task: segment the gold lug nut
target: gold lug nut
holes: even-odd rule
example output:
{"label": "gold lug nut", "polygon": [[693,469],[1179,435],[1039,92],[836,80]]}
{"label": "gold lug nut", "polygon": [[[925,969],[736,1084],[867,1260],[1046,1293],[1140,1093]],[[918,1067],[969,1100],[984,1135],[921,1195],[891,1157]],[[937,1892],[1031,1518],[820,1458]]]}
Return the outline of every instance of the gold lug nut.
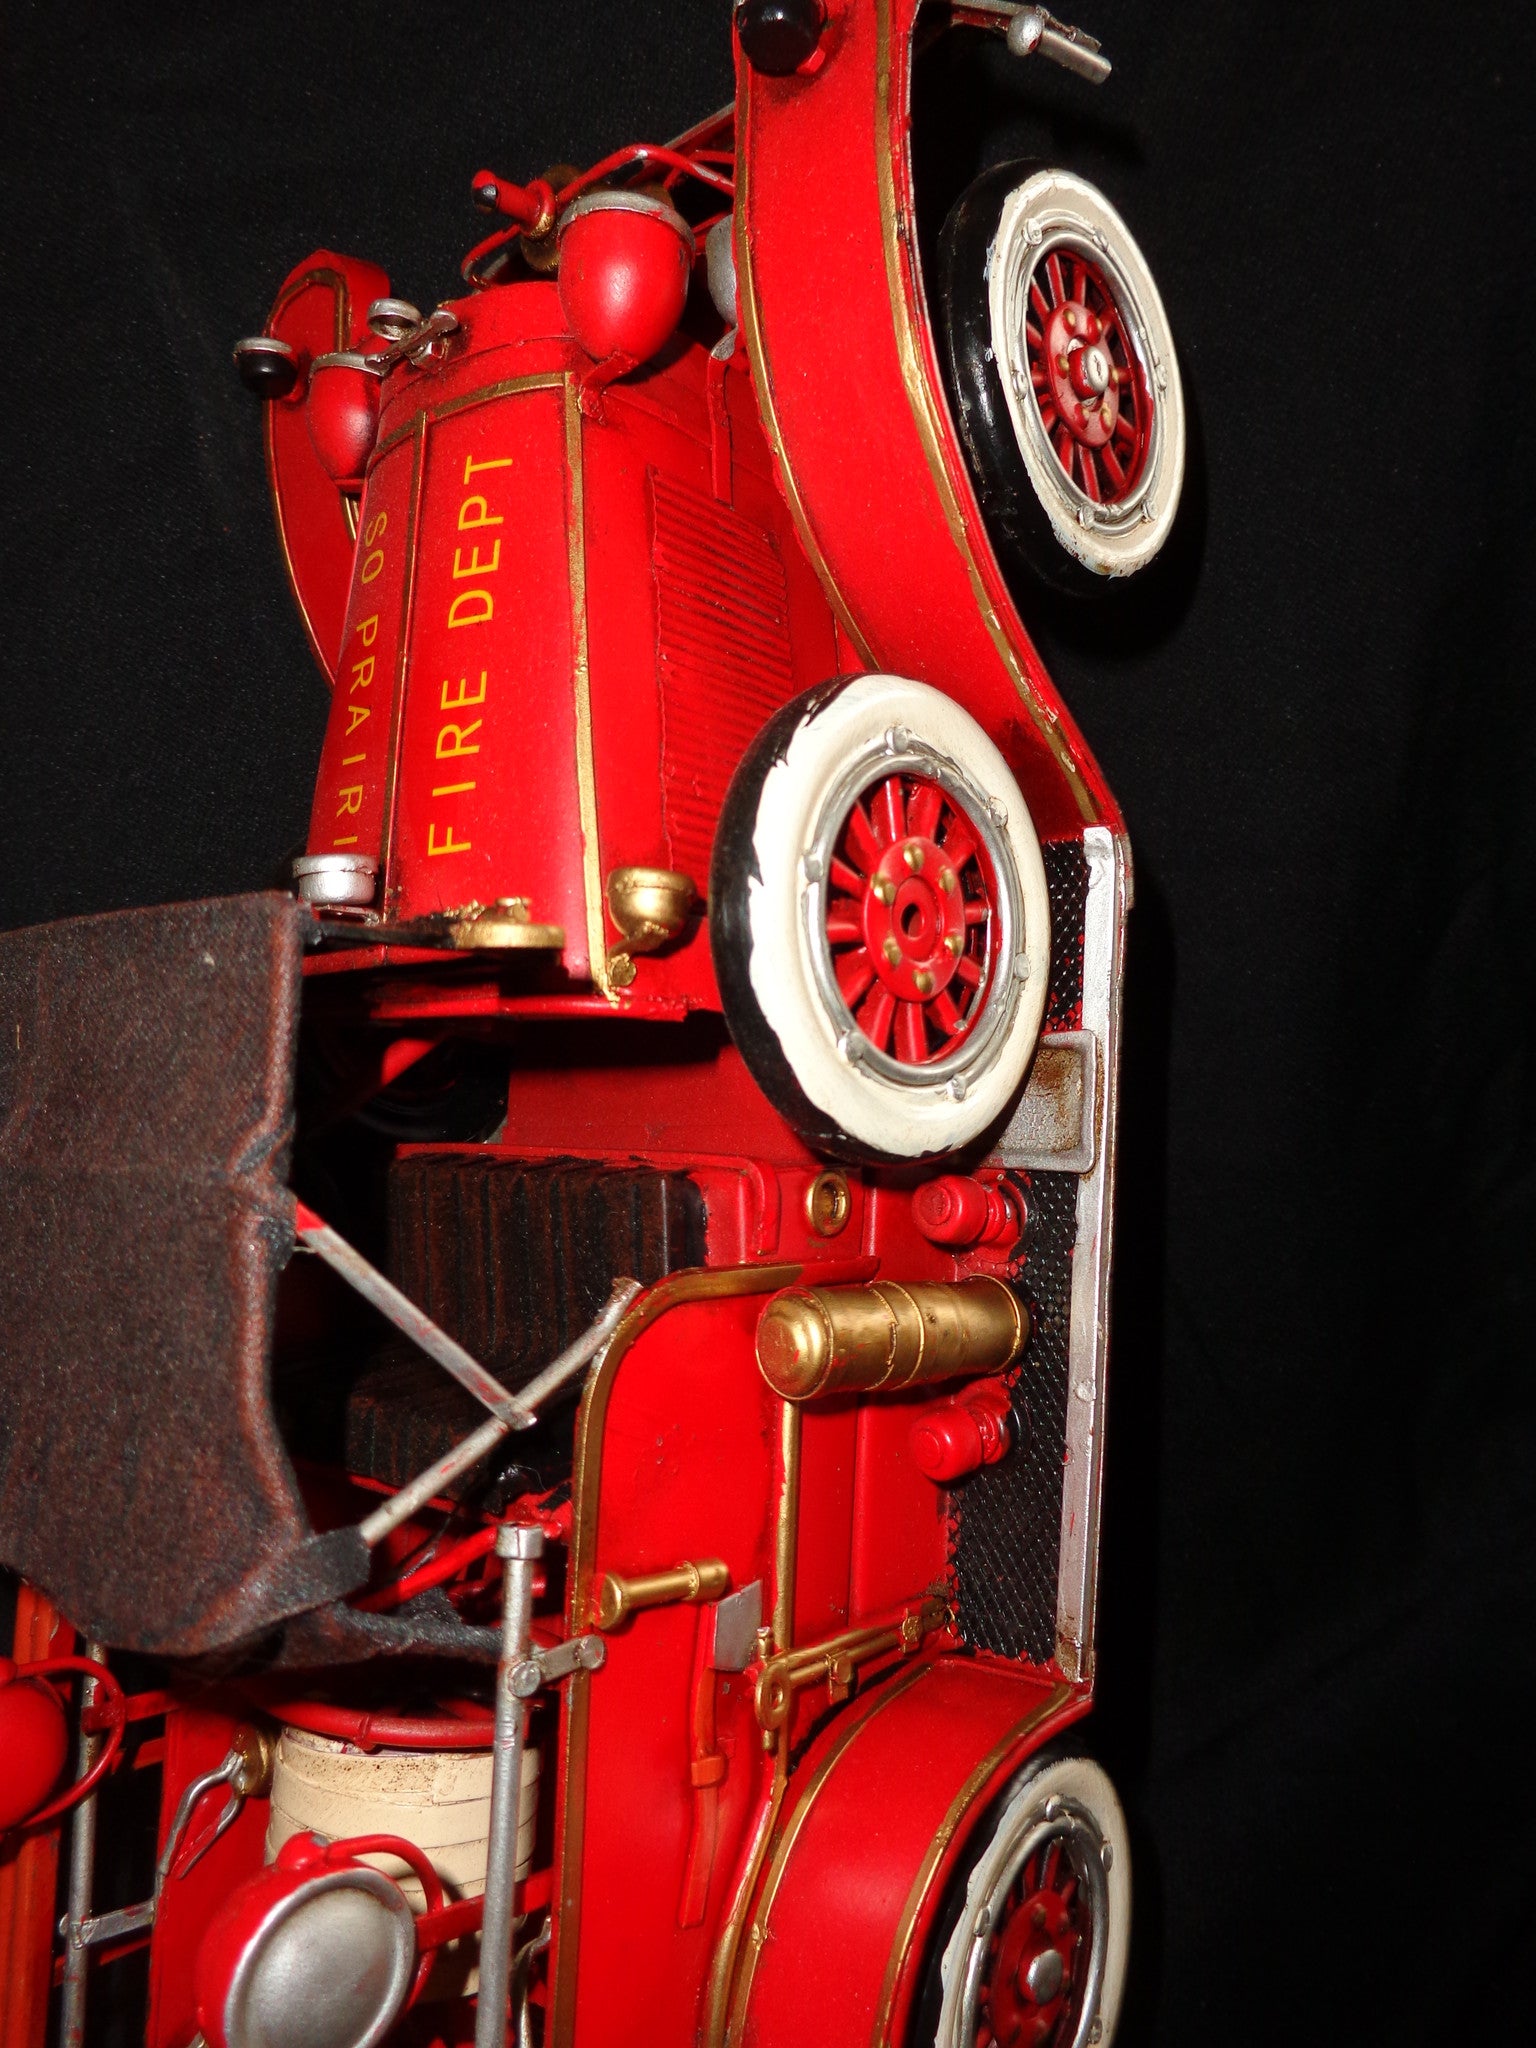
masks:
{"label": "gold lug nut", "polygon": [[1063,318],[1064,324],[1069,332],[1075,331],[1077,322],[1075,310],[1069,306],[1064,311]]}
{"label": "gold lug nut", "polygon": [[884,957],[892,967],[898,967],[901,963],[903,957],[899,946],[893,938],[887,937],[883,944]]}
{"label": "gold lug nut", "polygon": [[941,869],[939,877],[939,883],[942,890],[946,893],[953,893],[957,885],[957,877],[954,870],[950,868]]}
{"label": "gold lug nut", "polygon": [[915,873],[921,870],[924,860],[924,853],[921,844],[916,841],[910,841],[903,847],[903,857],[908,868]]}
{"label": "gold lug nut", "polygon": [[947,950],[953,958],[959,958],[964,948],[964,939],[961,934],[955,933],[947,936],[944,943]]}
{"label": "gold lug nut", "polygon": [[914,975],[914,982],[920,994],[925,997],[929,996],[934,990],[934,977],[932,973],[926,970],[918,970]]}
{"label": "gold lug nut", "polygon": [[896,891],[894,883],[890,878],[882,875],[876,877],[872,884],[873,893],[882,904],[889,905],[894,901]]}

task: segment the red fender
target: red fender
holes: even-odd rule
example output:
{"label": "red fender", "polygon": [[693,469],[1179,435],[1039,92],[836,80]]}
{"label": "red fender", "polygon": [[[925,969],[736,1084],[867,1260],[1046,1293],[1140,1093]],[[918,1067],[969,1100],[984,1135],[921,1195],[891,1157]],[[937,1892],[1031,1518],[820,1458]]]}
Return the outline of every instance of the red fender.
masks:
{"label": "red fender", "polygon": [[351,578],[356,527],[356,499],[339,490],[316,456],[305,415],[309,363],[320,354],[356,348],[368,341],[367,308],[376,299],[390,295],[387,273],[369,263],[320,249],[293,270],[278,293],[264,332],[290,344],[299,355],[300,375],[290,395],[265,404],[266,459],[279,540],[293,593],[313,651],[329,686],[334,686]]}
{"label": "red fender", "polygon": [[[742,329],[764,425],[803,542],[865,667],[890,669],[944,689],[977,718],[1009,756],[1042,837],[1068,836],[1090,823],[1121,829],[1115,801],[1029,638],[988,541],[949,414],[919,271],[909,137],[912,38],[919,0],[827,0],[820,64],[813,73],[769,78],[738,62],[735,246]],[[804,204],[807,165],[839,200],[820,210]]]}
{"label": "red fender", "polygon": [[861,1714],[838,1720],[796,1772],[740,1943],[725,2040],[734,2048],[816,2039],[878,2048],[903,2041],[940,1900],[977,1821],[1025,1758],[1089,1710],[1089,1694],[1026,1669],[949,1655],[895,1676]]}

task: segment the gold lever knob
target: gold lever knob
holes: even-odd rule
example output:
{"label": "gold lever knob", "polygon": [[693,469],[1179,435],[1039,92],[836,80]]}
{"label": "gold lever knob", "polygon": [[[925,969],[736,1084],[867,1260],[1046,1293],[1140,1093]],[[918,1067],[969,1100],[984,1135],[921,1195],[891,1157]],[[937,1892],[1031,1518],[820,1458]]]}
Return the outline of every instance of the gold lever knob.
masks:
{"label": "gold lever knob", "polygon": [[729,1570],[721,1559],[706,1559],[695,1562],[686,1561],[669,1570],[639,1575],[606,1574],[600,1583],[596,1604],[596,1627],[605,1632],[618,1628],[632,1613],[646,1608],[675,1603],[695,1603],[721,1596],[729,1583]]}

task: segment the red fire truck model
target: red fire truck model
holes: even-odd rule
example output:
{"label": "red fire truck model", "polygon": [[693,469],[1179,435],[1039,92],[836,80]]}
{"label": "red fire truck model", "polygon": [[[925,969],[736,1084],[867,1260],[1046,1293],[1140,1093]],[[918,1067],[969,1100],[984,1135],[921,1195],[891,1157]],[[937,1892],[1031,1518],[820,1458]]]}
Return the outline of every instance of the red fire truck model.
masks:
{"label": "red fire truck model", "polygon": [[[296,268],[236,361],[260,401],[282,552],[332,705],[295,889],[75,920],[0,939],[0,1178],[14,1223],[0,1249],[0,1557],[21,1576],[14,1658],[0,1664],[0,2045],[38,2048],[54,1983],[66,2048],[146,1949],[148,2048],[878,2044],[1078,2048],[1112,2039],[1128,1953],[1130,1854],[1117,1796],[1077,1734],[1092,1697],[1122,937],[1131,880],[1120,815],[1015,608],[1033,578],[1093,588],[1145,565],[1174,521],[1184,458],[1180,376],[1157,288],[1116,210],[1070,169],[1009,163],[935,212],[912,131],[913,77],[954,36],[1102,79],[1109,65],[1083,32],[1001,0],[738,0],[736,102],[683,137],[515,184],[483,171],[473,191],[495,226],[464,262],[464,294],[422,317],[370,263],[321,251]],[[137,1900],[103,1901],[98,1847],[141,1835]]]}

